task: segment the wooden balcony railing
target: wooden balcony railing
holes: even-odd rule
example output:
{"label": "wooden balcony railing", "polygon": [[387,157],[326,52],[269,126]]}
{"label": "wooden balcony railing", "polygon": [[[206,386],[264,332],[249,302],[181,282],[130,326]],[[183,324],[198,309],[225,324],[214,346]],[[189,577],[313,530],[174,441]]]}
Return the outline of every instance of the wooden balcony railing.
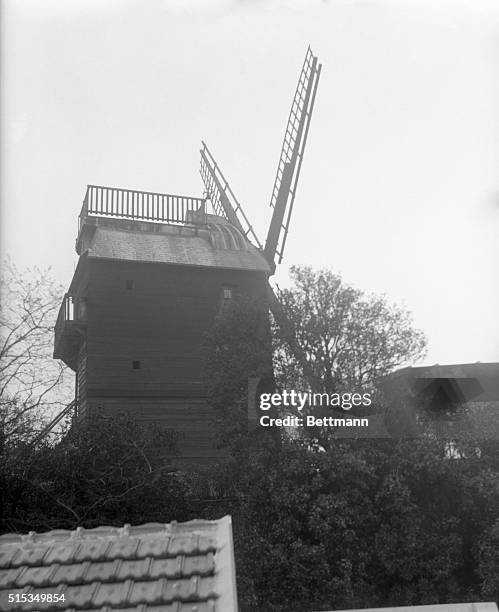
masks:
{"label": "wooden balcony railing", "polygon": [[60,307],[59,310],[55,328],[56,333],[61,330],[64,324],[68,321],[74,321],[76,317],[75,298],[69,294],[65,294]]}
{"label": "wooden balcony railing", "polygon": [[206,218],[205,207],[205,200],[197,197],[183,196],[94,185],[88,185],[80,217],[80,229],[84,219],[89,216],[110,217],[149,221],[161,223],[184,223],[191,222],[204,223]]}
{"label": "wooden balcony railing", "polygon": [[83,338],[83,333],[86,326],[86,300],[82,297],[77,298],[69,294],[65,294],[60,307],[54,330],[54,357],[58,359],[62,359],[65,363],[74,369],[78,350]]}

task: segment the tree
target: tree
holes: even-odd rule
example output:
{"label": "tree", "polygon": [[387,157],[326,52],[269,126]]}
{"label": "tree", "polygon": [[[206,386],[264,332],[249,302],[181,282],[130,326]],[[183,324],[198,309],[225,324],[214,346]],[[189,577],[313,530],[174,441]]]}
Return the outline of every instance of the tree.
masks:
{"label": "tree", "polygon": [[41,428],[42,423],[70,401],[69,383],[65,366],[52,358],[53,348],[53,331],[63,291],[50,276],[50,269],[44,271],[34,268],[20,272],[8,259],[3,265],[0,283],[0,415],[4,445],[9,445],[27,441]]}
{"label": "tree", "polygon": [[480,553],[479,572],[481,579],[481,597],[487,601],[499,601],[499,518],[495,523],[483,537],[480,548]]}
{"label": "tree", "polygon": [[272,365],[272,345],[268,315],[268,306],[264,301],[240,294],[232,303],[226,305],[220,310],[212,328],[205,338],[204,348],[205,375],[209,401],[218,418],[219,441],[222,445],[230,447],[239,447],[248,432],[248,379],[252,377],[266,380],[268,385],[273,386]]}
{"label": "tree", "polygon": [[123,416],[110,419],[96,418],[85,426],[73,427],[58,444],[52,445],[45,441],[8,460],[3,467],[3,515],[0,523],[2,531],[44,531],[57,528],[74,529],[78,526],[93,527],[104,524],[122,525],[126,523],[137,524],[154,521],[186,520],[191,517],[186,514],[184,487],[172,466],[172,458],[175,454],[177,438],[174,432],[157,427],[147,427]]}
{"label": "tree", "polygon": [[[309,609],[342,609],[494,599],[497,593],[498,557],[499,474],[496,457],[485,453],[472,459],[449,460],[443,440],[427,436],[418,440],[338,440],[322,453],[301,439],[279,439],[270,432],[247,435],[247,376],[268,376],[270,352],[265,305],[242,299],[222,310],[206,343],[207,373],[210,383],[210,400],[220,416],[220,425],[231,441],[229,458],[220,465],[200,468],[187,475],[173,471],[171,457],[175,450],[175,436],[159,429],[144,429],[128,418],[92,421],[88,427],[72,428],[57,446],[44,442],[7,462],[0,488],[4,493],[2,530],[20,532],[110,524],[181,521],[196,517],[217,518],[229,512],[233,517],[238,592],[241,611],[279,612]],[[312,344],[307,349],[313,357]]]}
{"label": "tree", "polygon": [[426,339],[421,331],[414,329],[411,317],[407,310],[389,303],[384,296],[370,295],[345,284],[340,276],[328,270],[313,271],[310,267],[295,267],[290,270],[294,285],[291,289],[278,290],[278,296],[285,313],[293,326],[296,339],[304,353],[308,367],[314,374],[312,382],[304,373],[303,364],[297,360],[288,342],[277,333],[275,341],[276,356],[275,360],[276,376],[283,387],[306,389],[312,387],[314,391],[332,393],[372,386],[378,378],[407,363],[411,363],[421,358],[425,354]]}
{"label": "tree", "polygon": [[237,579],[241,610],[290,611],[309,609],[346,609],[475,601],[496,597],[498,581],[497,529],[494,525],[499,509],[498,473],[485,467],[481,461],[447,460],[442,440],[375,440],[339,441],[326,453],[314,452],[308,447],[290,439],[277,448],[268,437],[266,443],[253,446],[247,455],[243,453],[232,464],[233,495],[241,501],[233,509]]}
{"label": "tree", "polygon": [[[464,463],[447,459],[444,441],[429,437],[419,440],[337,440],[321,453],[304,440],[263,436],[238,436],[231,448],[231,460],[204,477],[211,489],[229,501],[217,510],[233,514],[238,588],[241,610],[289,611],[307,608],[336,609],[475,600],[495,589],[495,560],[491,532],[498,508],[497,472],[481,460]],[[329,272],[294,268],[295,288],[280,292],[280,298],[314,374],[312,384],[322,381],[317,390],[330,393],[373,385],[378,377],[424,354],[424,334],[413,329],[409,314],[380,297],[370,296],[344,285],[339,277]],[[223,426],[228,433],[246,423],[246,378],[258,372],[262,348],[255,333],[255,312],[240,305],[219,319],[210,338],[210,373],[212,400],[225,415]],[[307,389],[310,384],[285,337],[274,335],[276,372],[282,387]]]}

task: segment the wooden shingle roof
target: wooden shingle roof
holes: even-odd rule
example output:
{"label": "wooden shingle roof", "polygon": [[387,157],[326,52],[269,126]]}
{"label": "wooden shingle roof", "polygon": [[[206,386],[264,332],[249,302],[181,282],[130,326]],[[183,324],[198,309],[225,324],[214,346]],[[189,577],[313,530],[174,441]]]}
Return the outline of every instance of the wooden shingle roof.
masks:
{"label": "wooden shingle roof", "polygon": [[201,227],[177,225],[166,225],[120,219],[92,218],[93,223],[84,226],[77,243],[77,252],[81,255],[85,253],[91,258],[112,260],[167,264],[239,270],[270,274],[270,267],[263,254],[236,229],[223,219],[215,217],[219,222],[213,222]]}
{"label": "wooden shingle roof", "polygon": [[80,528],[74,531],[58,530],[45,533],[11,534],[0,536],[0,610],[35,611],[143,612],[236,612],[237,605],[231,522],[230,516],[212,521],[196,520],[184,523],[146,524],[139,526]]}

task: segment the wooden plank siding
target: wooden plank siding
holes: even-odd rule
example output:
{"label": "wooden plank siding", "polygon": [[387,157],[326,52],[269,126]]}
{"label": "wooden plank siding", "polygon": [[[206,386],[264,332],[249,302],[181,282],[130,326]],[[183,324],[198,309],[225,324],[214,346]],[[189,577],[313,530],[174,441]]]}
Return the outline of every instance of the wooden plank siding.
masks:
{"label": "wooden plank siding", "polygon": [[208,404],[205,398],[156,398],[140,397],[136,398],[120,397],[95,397],[88,400],[89,408],[108,416],[131,415],[146,424],[159,424],[163,427],[173,430],[178,437],[178,449],[182,457],[187,457],[191,459],[215,459],[225,456],[224,452],[217,448],[217,440],[215,424],[215,414]]}
{"label": "wooden plank siding", "polygon": [[87,409],[87,356],[86,343],[83,342],[79,350],[77,362],[77,389],[78,411],[78,417],[80,420],[85,418],[85,416]]}
{"label": "wooden plank siding", "polygon": [[[221,304],[223,285],[235,286],[239,292],[264,299],[266,292],[266,278],[264,273],[118,261],[89,259],[85,262],[88,267],[86,338],[78,361],[79,391],[84,413],[109,415],[126,412],[141,420],[155,422],[179,431],[182,437],[180,446],[184,457],[220,457],[213,440],[215,417],[207,403],[203,377],[204,359],[202,350],[204,337],[211,327]],[[140,368],[134,368],[134,362],[140,362]]]}

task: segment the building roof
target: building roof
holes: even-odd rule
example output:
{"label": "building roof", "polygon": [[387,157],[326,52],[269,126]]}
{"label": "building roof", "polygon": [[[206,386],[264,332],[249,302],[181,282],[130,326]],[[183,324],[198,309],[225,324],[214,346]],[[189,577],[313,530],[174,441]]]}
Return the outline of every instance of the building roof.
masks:
{"label": "building roof", "polygon": [[383,386],[390,385],[397,381],[405,381],[422,386],[425,381],[451,379],[460,389],[467,400],[471,399],[475,402],[484,402],[499,401],[499,362],[481,363],[477,363],[441,365],[437,364],[430,366],[407,367],[396,371],[384,378],[382,382]]}
{"label": "building roof", "polygon": [[[139,526],[79,528],[75,531],[56,530],[45,533],[11,534],[0,536],[0,610],[47,611],[57,610],[115,612],[237,612],[237,605],[231,522],[230,516],[221,519],[212,521],[194,520],[186,523],[146,524]],[[64,595],[64,601],[47,602],[47,594]],[[8,604],[8,594],[12,594],[17,601]]]}
{"label": "building roof", "polygon": [[[429,412],[435,415],[441,410],[442,416],[460,406],[466,411],[456,412],[449,423],[454,427],[460,426],[459,436],[465,435],[470,439],[480,439],[499,440],[499,362],[486,363],[476,362],[477,363],[407,367],[396,371],[379,381],[380,387],[386,396],[401,413],[405,410],[415,414],[414,409],[428,408]],[[450,435],[450,429],[443,429],[446,435]],[[403,420],[399,425],[406,427]]]}
{"label": "building roof", "polygon": [[270,268],[262,253],[236,228],[222,218],[210,216],[208,224],[202,226],[184,225],[172,225],[121,219],[112,219],[97,217],[89,217],[78,239],[77,250],[80,255],[86,252],[90,258],[114,260],[221,268],[263,272],[269,274]]}

